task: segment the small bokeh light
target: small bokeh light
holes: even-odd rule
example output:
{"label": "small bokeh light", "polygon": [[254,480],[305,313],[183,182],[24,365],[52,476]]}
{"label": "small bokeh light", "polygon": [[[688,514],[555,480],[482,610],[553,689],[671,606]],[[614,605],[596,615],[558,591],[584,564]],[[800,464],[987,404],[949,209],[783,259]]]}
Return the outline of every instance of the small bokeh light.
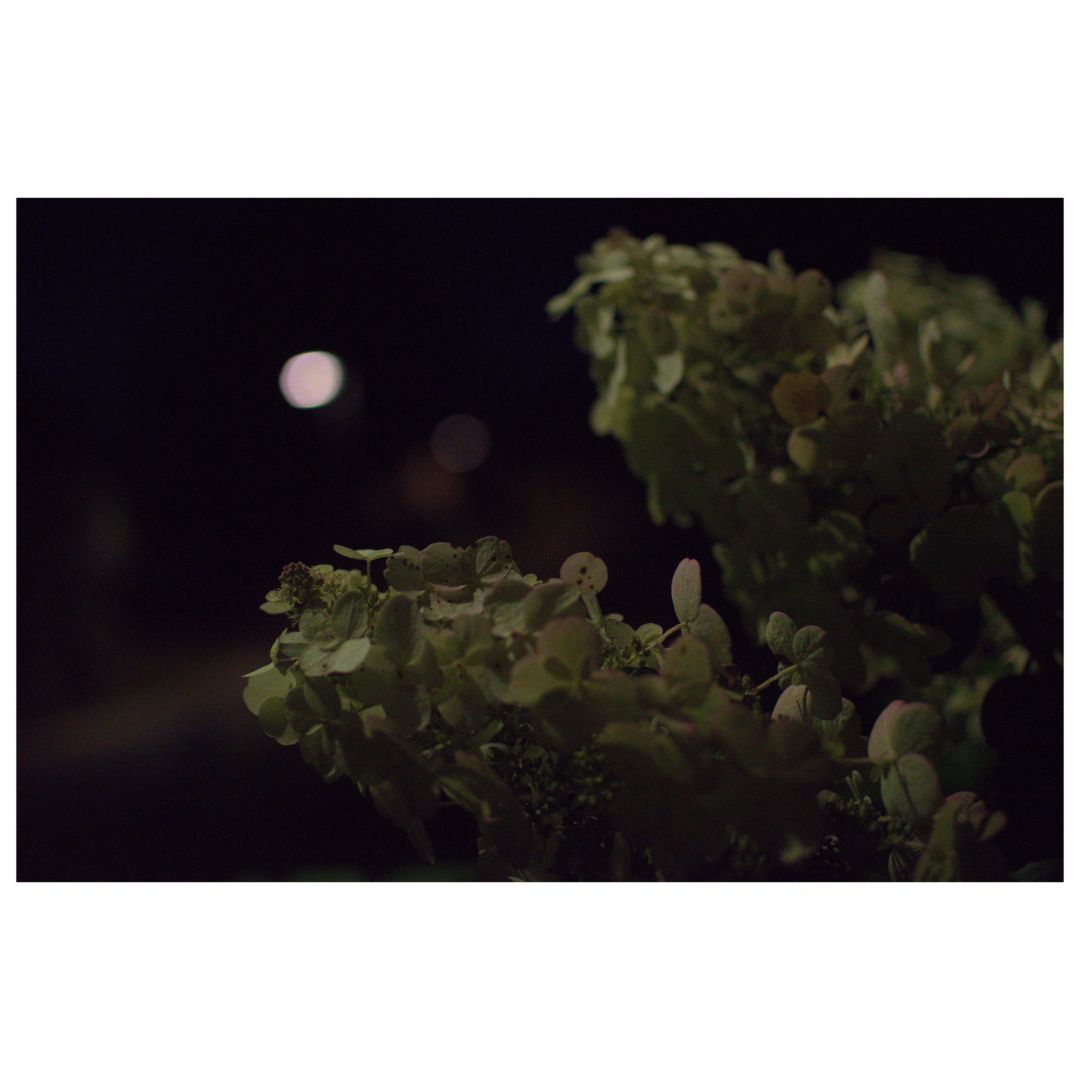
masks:
{"label": "small bokeh light", "polygon": [[279,380],[280,389],[287,402],[295,408],[310,409],[323,406],[335,399],[341,390],[344,380],[344,372],[340,360],[330,352],[310,351],[293,356],[283,366]]}
{"label": "small bokeh light", "polygon": [[462,479],[439,466],[423,444],[413,447],[396,472],[394,497],[401,500],[409,512],[423,520],[439,520],[459,509],[465,498],[465,485]]}
{"label": "small bokeh light", "polygon": [[464,473],[474,470],[486,460],[491,447],[491,438],[488,426],[474,416],[466,414],[456,414],[445,418],[436,425],[431,436],[430,446],[432,455],[439,466],[451,473]]}

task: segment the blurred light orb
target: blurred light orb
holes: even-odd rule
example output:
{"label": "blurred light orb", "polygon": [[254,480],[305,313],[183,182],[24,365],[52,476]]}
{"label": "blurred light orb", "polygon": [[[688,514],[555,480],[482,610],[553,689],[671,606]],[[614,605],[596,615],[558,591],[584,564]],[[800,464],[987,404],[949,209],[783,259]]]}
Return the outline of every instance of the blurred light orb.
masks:
{"label": "blurred light orb", "polygon": [[440,467],[451,473],[466,473],[476,468],[486,460],[491,447],[491,437],[487,425],[474,416],[466,414],[456,414],[445,418],[436,425],[431,436],[430,447],[432,455]]}
{"label": "blurred light orb", "polygon": [[310,351],[293,356],[283,366],[279,379],[280,389],[288,404],[296,408],[311,409],[326,405],[337,397],[344,382],[344,372],[340,360],[330,352]]}

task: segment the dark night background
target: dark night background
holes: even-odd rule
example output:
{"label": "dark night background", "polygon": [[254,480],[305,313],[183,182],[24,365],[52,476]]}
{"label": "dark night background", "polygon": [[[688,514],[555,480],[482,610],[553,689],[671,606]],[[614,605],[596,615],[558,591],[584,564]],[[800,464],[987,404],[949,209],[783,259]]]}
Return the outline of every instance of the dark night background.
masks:
{"label": "dark night background", "polygon": [[[549,323],[543,304],[573,278],[574,258],[614,224],[688,244],[720,239],[759,260],[777,246],[797,269],[816,265],[836,281],[862,268],[878,246],[914,252],[991,279],[1010,302],[1033,296],[1049,308],[1051,333],[1062,332],[1062,201],[786,200],[167,201],[21,200],[18,205],[18,759],[17,854],[19,879],[270,879],[329,876],[382,878],[410,873],[412,849],[346,782],[325,786],[297,754],[268,740],[241,702],[242,673],[263,664],[278,623],[257,609],[285,561],[332,561],[332,543],[375,547],[500,535],[509,540],[523,569],[554,576],[565,554],[588,548],[605,558],[612,573],[604,605],[640,623],[667,609],[671,568],[687,553],[702,557],[709,599],[720,608],[719,578],[702,535],[649,524],[642,487],[625,469],[617,443],[593,437],[586,422],[593,394],[584,359],[570,343],[571,319]],[[277,389],[280,367],[295,352],[332,351],[346,363],[349,392],[324,410],[292,410]],[[463,476],[441,472],[426,447],[434,424],[455,413],[471,413],[489,425],[493,447],[485,464]],[[431,823],[436,852],[447,864],[471,858],[475,841],[464,817],[450,812]]]}

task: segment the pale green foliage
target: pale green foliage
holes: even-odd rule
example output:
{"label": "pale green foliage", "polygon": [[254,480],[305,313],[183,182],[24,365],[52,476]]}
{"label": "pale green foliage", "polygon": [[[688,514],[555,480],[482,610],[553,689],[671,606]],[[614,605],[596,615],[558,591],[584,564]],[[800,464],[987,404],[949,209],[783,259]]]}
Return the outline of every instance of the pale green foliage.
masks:
{"label": "pale green foliage", "polygon": [[689,559],[682,560],[676,570],[672,584],[672,599],[676,615],[681,623],[689,625],[699,616],[702,604],[701,596],[702,590],[700,566],[697,560]]}
{"label": "pale green foliage", "polygon": [[940,746],[944,731],[941,716],[931,705],[894,701],[879,716],[870,734],[868,745],[868,755],[875,765],[889,765],[908,753],[932,753]]}
{"label": "pale green foliage", "polygon": [[1001,856],[990,842],[1005,826],[1004,814],[993,812],[972,792],[950,794],[935,817],[929,839],[915,869],[914,878],[921,881],[981,880],[1004,877]]}
{"label": "pale green foliage", "polygon": [[[597,392],[591,426],[623,443],[630,468],[646,483],[648,511],[655,522],[700,523],[713,539],[727,594],[743,613],[748,631],[761,641],[772,610],[828,630],[834,654],[830,665],[845,690],[860,694],[882,677],[896,677],[913,689],[926,685],[948,640],[931,624],[980,599],[989,586],[1021,589],[1039,577],[1062,580],[1062,344],[1047,342],[1037,304],[1015,313],[984,280],[954,276],[908,256],[889,255],[836,291],[818,270],[793,271],[777,252],[758,265],[721,243],[690,247],[613,232],[579,260],[581,277],[547,309],[554,317],[574,309],[577,345],[588,353]],[[879,581],[908,598],[910,610],[899,612]]]}
{"label": "pale green foliage", "polygon": [[[671,580],[675,625],[645,624],[635,630],[616,614],[600,612],[598,595],[608,580],[604,561],[586,551],[569,557],[551,581],[520,573],[505,542],[486,537],[464,550],[445,543],[393,551],[338,551],[367,564],[367,573],[290,564],[268,603],[281,604],[289,624],[271,647],[271,663],[250,674],[243,699],[270,737],[285,745],[298,744],[304,758],[326,781],[347,777],[370,795],[380,812],[405,831],[424,858],[435,858],[424,821],[449,801],[477,818],[482,875],[505,878],[761,877],[815,861],[830,837],[821,795],[850,771],[843,758],[866,754],[852,702],[841,699],[828,634],[775,612],[768,622],[768,641],[779,658],[778,676],[755,688],[731,669],[730,635],[717,611],[702,601],[700,566],[692,558],[681,561]],[[888,764],[881,787],[886,812],[875,825],[874,857],[882,862],[861,872],[880,877],[905,852],[907,877],[925,842],[941,797],[935,773],[918,772],[933,741],[927,734],[929,706],[894,703],[875,727],[871,757]],[[779,681],[784,687],[770,714],[762,708],[766,687]],[[369,575],[374,559],[386,559],[384,590]]]}

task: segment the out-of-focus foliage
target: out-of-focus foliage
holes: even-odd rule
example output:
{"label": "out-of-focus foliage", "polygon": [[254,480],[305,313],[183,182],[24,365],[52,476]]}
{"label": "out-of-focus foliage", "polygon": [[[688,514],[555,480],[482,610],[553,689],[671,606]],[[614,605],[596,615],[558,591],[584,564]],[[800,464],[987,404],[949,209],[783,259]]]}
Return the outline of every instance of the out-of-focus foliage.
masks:
{"label": "out-of-focus foliage", "polygon": [[[271,647],[269,664],[249,674],[244,699],[269,736],[284,745],[298,745],[305,760],[327,781],[348,777],[406,834],[426,861],[436,858],[424,822],[450,802],[474,815],[479,829],[479,874],[492,879],[559,880],[830,878],[892,879],[1003,876],[991,840],[1005,822],[970,791],[945,796],[936,764],[952,744],[941,716],[931,705],[895,702],[880,715],[867,742],[834,670],[838,653],[828,632],[775,611],[767,620],[767,643],[777,658],[777,673],[756,686],[733,669],[729,631],[714,608],[702,602],[700,566],[691,558],[680,563],[672,579],[673,624],[633,626],[599,606],[608,568],[590,552],[571,555],[556,580],[519,572],[506,543],[488,536],[464,550],[442,543],[420,549],[334,550],[363,564],[363,570],[289,564],[263,607],[288,623]],[[385,590],[376,586],[372,566],[385,558]]]}
{"label": "out-of-focus foliage", "polygon": [[1046,340],[1043,310],[1029,302],[1019,315],[982,279],[959,277],[909,256],[887,255],[836,290],[818,270],[793,271],[776,251],[763,266],[716,242],[690,247],[613,232],[579,260],[581,276],[547,307],[553,318],[573,310],[577,345],[588,353],[598,394],[590,419],[595,432],[621,441],[631,470],[646,483],[648,510],[655,522],[699,523],[714,541],[725,588],[754,638],[764,641],[769,617],[776,609],[827,631],[834,653],[831,667],[844,690],[858,696],[884,678],[931,697],[962,724],[994,678],[1022,670],[1027,661],[1060,665],[1063,477],[1063,344]]}

